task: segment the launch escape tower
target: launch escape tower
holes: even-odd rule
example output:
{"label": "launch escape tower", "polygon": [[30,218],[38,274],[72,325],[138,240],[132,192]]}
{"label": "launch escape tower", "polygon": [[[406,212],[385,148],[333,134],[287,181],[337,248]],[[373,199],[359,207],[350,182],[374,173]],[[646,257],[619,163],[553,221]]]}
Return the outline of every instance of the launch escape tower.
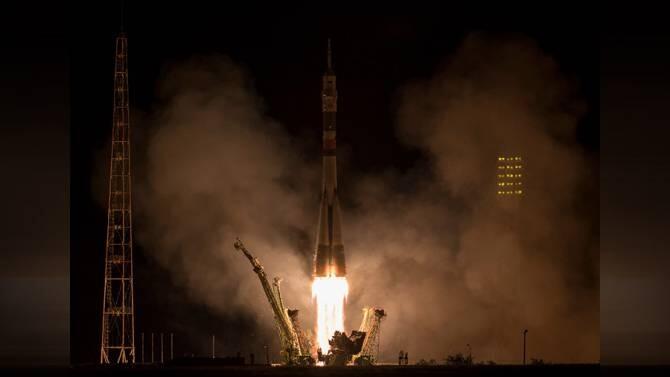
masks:
{"label": "launch escape tower", "polygon": [[122,364],[135,362],[133,277],[132,248],[131,166],[130,159],[130,137],[127,58],[127,38],[123,32],[116,38],[115,55],[113,118],[110,165],[107,231],[105,251],[105,263],[104,292],[101,333],[100,364],[116,363]]}

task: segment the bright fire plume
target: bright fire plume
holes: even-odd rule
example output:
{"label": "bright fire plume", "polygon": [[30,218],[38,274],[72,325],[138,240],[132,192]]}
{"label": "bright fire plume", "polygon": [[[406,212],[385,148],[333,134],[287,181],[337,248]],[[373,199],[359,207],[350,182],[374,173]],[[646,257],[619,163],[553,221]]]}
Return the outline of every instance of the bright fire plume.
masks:
{"label": "bright fire plume", "polygon": [[344,302],[348,294],[348,284],[345,277],[316,277],[313,282],[312,287],[312,298],[316,299],[317,311],[317,343],[324,354],[328,351],[330,347],[328,341],[333,335],[335,331],[344,331]]}

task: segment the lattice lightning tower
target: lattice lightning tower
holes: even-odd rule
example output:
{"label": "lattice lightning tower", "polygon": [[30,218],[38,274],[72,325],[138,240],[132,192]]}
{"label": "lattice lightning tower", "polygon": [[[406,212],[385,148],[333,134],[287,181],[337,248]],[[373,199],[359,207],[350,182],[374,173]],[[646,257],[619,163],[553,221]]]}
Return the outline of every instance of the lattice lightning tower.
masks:
{"label": "lattice lightning tower", "polygon": [[130,158],[130,137],[127,58],[127,38],[122,32],[116,39],[112,142],[110,164],[107,236],[106,238],[104,292],[100,360],[101,364],[119,363],[135,363],[132,243],[131,169]]}

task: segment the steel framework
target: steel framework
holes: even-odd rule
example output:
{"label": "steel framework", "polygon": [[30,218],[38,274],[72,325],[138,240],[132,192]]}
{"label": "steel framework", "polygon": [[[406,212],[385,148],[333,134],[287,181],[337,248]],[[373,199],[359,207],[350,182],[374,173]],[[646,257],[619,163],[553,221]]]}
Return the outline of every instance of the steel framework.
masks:
{"label": "steel framework", "polygon": [[297,322],[297,317],[298,311],[286,308],[282,300],[280,286],[281,278],[275,277],[271,286],[263,267],[260,263],[258,259],[251,254],[240,240],[236,239],[234,247],[245,255],[252,265],[254,271],[257,275],[272,309],[279,334],[281,348],[280,352],[285,364],[290,365],[310,365],[314,364],[314,360],[309,354],[309,350],[302,347],[310,347],[300,340],[305,337],[297,331],[301,329],[294,327]]}
{"label": "steel framework", "polygon": [[131,164],[130,159],[130,138],[127,53],[127,38],[123,32],[116,38],[115,59],[113,119],[110,165],[107,231],[105,253],[105,269],[101,335],[100,364],[115,364],[135,363],[133,277],[132,250]]}
{"label": "steel framework", "polygon": [[367,307],[363,309],[363,318],[358,331],[366,333],[366,335],[360,352],[353,357],[354,364],[359,365],[368,365],[375,364],[379,358],[379,337],[381,322],[387,315],[383,309],[377,308]]}

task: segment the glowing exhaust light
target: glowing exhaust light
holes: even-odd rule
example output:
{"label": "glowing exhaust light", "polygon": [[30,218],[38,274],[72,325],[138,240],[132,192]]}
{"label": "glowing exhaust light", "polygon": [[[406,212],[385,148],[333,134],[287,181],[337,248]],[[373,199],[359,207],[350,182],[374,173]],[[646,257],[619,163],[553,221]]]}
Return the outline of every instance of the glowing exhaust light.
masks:
{"label": "glowing exhaust light", "polygon": [[317,344],[321,349],[325,355],[330,347],[328,341],[333,335],[335,331],[344,331],[344,303],[348,293],[348,284],[345,277],[316,277],[313,282],[312,289],[312,297],[316,300],[317,310]]}

